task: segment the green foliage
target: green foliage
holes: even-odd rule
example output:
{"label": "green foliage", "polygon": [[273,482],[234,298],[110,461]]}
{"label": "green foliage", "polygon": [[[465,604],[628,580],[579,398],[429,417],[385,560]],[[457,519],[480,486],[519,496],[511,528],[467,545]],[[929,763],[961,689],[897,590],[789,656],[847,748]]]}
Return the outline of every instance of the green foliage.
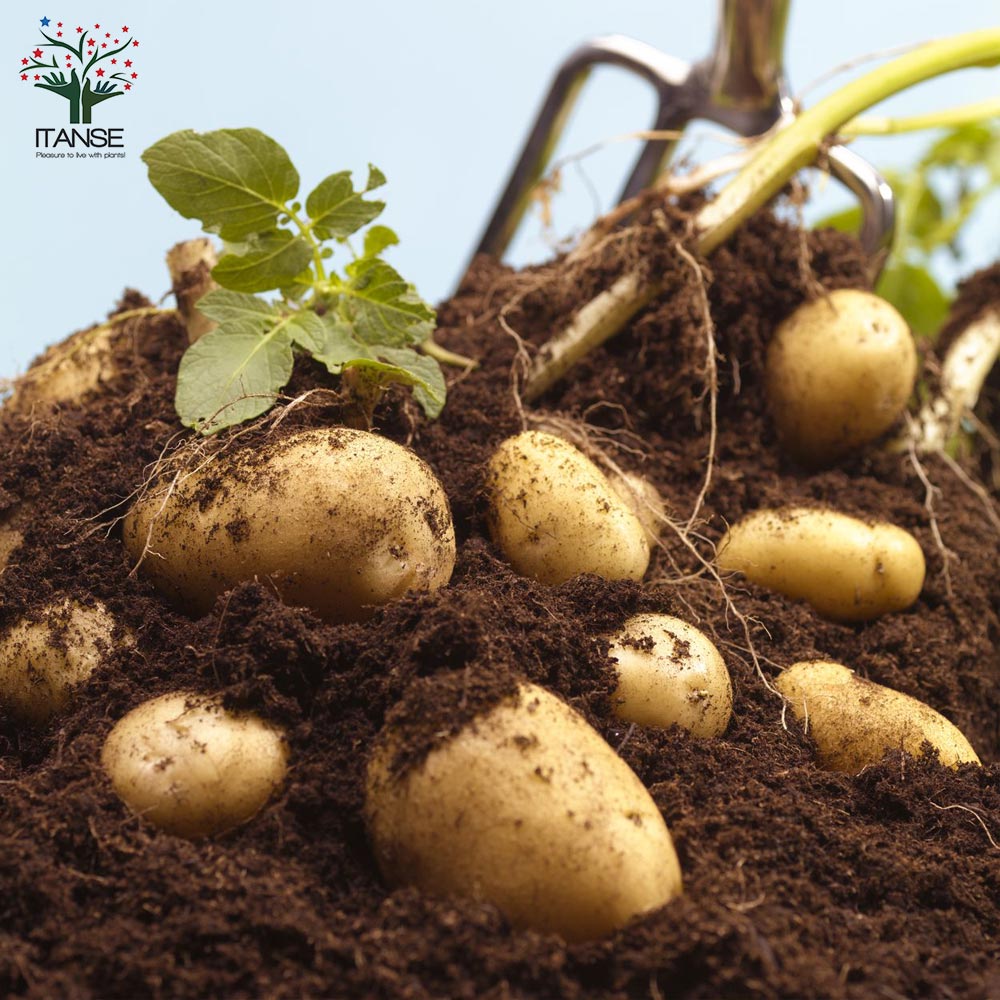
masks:
{"label": "green foliage", "polygon": [[[412,386],[414,397],[432,419],[439,414],[445,402],[445,381],[437,361],[415,350],[434,332],[435,313],[380,255],[399,240],[385,225],[371,225],[364,235],[362,253],[356,255],[346,241],[380,216],[385,203],[364,197],[385,183],[383,173],[371,166],[365,187],[355,191],[349,171],[329,175],[306,198],[304,219],[295,198],[299,189],[299,176],[283,148],[256,129],[174,132],[144,152],[151,182],[174,209],[227,241],[212,277],[223,287],[201,298],[197,308],[219,326],[192,345],[184,355],[178,374],[176,408],[183,423],[207,435],[262,414],[272,407],[290,378],[296,352],[308,353],[335,375],[355,370],[351,385],[365,413],[388,384]],[[353,254],[340,275],[327,273],[324,261],[334,254],[330,241]],[[249,293],[280,292],[274,303]]]}
{"label": "green foliage", "polygon": [[[916,333],[932,338],[946,318],[951,299],[932,275],[932,256],[943,251],[959,257],[961,234],[987,196],[1000,190],[1000,121],[968,124],[944,133],[909,171],[884,171],[897,199],[897,227],[894,248],[875,290],[897,307]],[[860,209],[856,207],[826,218],[819,224],[853,232],[860,227]]]}

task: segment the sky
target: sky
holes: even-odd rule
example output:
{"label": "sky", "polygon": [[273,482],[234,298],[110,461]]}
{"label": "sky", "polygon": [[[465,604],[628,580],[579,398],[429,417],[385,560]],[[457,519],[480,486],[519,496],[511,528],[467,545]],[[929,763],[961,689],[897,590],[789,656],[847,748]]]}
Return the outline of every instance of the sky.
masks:
{"label": "sky", "polygon": [[[0,376],[15,376],[47,345],[106,316],[126,286],[139,289],[156,302],[170,291],[163,255],[177,241],[200,235],[197,222],[176,215],[149,184],[140,155],[151,143],[176,130],[255,126],[281,142],[298,168],[304,194],[329,173],[350,168],[359,182],[372,162],[386,174],[384,223],[396,229],[402,243],[389,251],[391,263],[431,302],[447,297],[463,271],[555,68],[584,39],[611,33],[627,34],[690,62],[707,55],[715,32],[716,4],[710,0],[505,0],[501,5],[438,0],[368,4],[302,0],[294,5],[245,0],[240,3],[7,0],[4,37],[7,63],[0,162],[9,220],[0,268],[8,311],[0,335]],[[612,204],[636,148],[632,142],[606,140],[649,126],[654,101],[645,84],[619,70],[602,69],[588,81],[556,156],[602,148],[564,171],[550,232],[535,213],[525,223],[510,253],[514,262],[543,259],[558,240],[567,238]],[[862,55],[938,36],[1000,25],[999,0],[878,0],[841,0],[835,5],[799,0],[792,7],[786,39],[786,65],[796,93],[828,68]],[[113,46],[115,38],[139,41],[128,49],[130,90],[94,108],[93,126],[122,129],[124,157],[56,159],[36,157],[36,129],[68,126],[67,102],[20,79],[21,66],[38,45],[43,17],[74,36],[78,26]],[[885,114],[915,114],[1000,94],[1000,69],[965,71],[919,87],[882,106]],[[864,140],[854,148],[882,167],[911,163],[928,142],[926,136]],[[952,279],[1000,257],[997,227],[984,224],[973,234],[962,260],[946,277]],[[848,202],[831,190],[825,196],[832,206]]]}

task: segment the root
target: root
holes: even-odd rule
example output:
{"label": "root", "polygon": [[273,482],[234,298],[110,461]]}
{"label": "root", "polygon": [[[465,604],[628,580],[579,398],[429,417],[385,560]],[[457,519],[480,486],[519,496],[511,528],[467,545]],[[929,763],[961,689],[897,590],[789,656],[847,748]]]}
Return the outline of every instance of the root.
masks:
{"label": "root", "polygon": [[[715,333],[707,292],[705,271],[678,240],[674,245],[678,254],[692,270],[698,284],[698,295],[702,313],[706,346],[706,387],[696,401],[700,402],[707,392],[709,399],[709,443],[704,479],[685,527],[689,532],[698,517],[711,485],[717,445],[718,372]],[[711,280],[710,274],[707,280]]]}
{"label": "root", "polygon": [[990,844],[996,850],[1000,850],[1000,845],[994,837],[982,816],[978,811],[968,806],[960,804],[954,804],[942,806],[929,799],[929,804],[940,811],[959,810],[969,813],[975,818],[983,829]]}
{"label": "root", "polygon": [[[945,545],[941,534],[934,507],[935,495],[940,493],[940,489],[932,484],[917,454],[915,443],[911,436],[908,451],[910,460],[918,477],[925,488],[924,507],[928,515],[932,535],[943,562],[942,575],[944,579],[946,593],[950,601],[954,596],[949,564],[954,555]],[[907,419],[912,422],[912,418],[907,413]]]}

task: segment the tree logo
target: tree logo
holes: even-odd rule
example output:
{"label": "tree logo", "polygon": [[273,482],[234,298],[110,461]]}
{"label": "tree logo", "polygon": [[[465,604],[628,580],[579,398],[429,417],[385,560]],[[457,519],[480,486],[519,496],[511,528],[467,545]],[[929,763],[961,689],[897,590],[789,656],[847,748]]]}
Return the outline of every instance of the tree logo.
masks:
{"label": "tree logo", "polygon": [[[91,124],[93,107],[103,102],[130,92],[136,85],[138,73],[134,65],[134,51],[140,44],[130,33],[128,25],[122,25],[118,31],[95,22],[92,29],[81,25],[66,26],[61,20],[53,24],[47,16],[40,19],[40,33],[46,41],[36,45],[29,55],[21,58],[20,75],[21,82],[32,82],[35,88],[46,90],[63,97],[69,103],[69,124]],[[50,50],[51,61],[44,61],[46,50]]]}

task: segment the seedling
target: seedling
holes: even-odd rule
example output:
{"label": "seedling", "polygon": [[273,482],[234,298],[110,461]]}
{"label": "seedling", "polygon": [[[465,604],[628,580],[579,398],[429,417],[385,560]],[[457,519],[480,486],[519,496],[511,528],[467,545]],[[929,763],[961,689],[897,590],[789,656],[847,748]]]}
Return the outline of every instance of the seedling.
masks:
{"label": "seedling", "polygon": [[[211,274],[220,287],[200,299],[196,308],[219,326],[188,347],[179,369],[175,406],[182,422],[207,436],[270,410],[290,378],[296,353],[306,353],[342,379],[365,424],[385,388],[393,383],[411,386],[417,401],[431,419],[441,412],[447,390],[438,361],[415,348],[427,342],[434,328],[435,312],[381,255],[399,240],[389,227],[372,224],[386,206],[366,196],[386,183],[382,173],[371,165],[364,188],[355,189],[348,171],[331,174],[314,187],[303,204],[296,200],[300,177],[283,147],[257,129],[243,128],[202,133],[186,130],[169,135],[143,152],[151,182],[172,207],[224,241],[224,252]],[[351,255],[340,274],[327,270],[326,262],[342,247]],[[365,229],[360,252],[347,241]],[[278,292],[273,301],[258,296],[263,292]]]}

